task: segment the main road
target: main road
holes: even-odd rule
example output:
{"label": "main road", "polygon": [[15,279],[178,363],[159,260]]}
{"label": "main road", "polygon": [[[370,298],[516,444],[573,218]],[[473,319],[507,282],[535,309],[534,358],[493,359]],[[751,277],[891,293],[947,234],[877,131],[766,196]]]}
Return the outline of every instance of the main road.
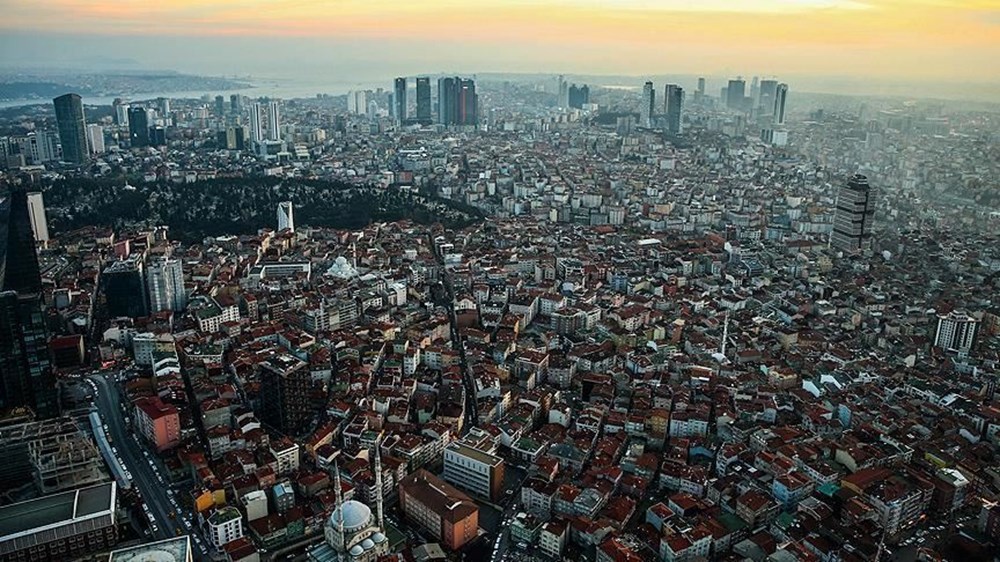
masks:
{"label": "main road", "polygon": [[[138,489],[144,505],[148,506],[158,529],[152,533],[154,538],[158,540],[176,536],[175,528],[180,528],[182,533],[198,536],[196,524],[193,518],[188,514],[176,513],[176,519],[169,516],[175,510],[167,494],[168,487],[158,476],[143,453],[144,448],[135,438],[135,434],[124,425],[121,407],[122,399],[115,382],[109,383],[104,375],[93,375],[89,377],[96,385],[99,391],[95,399],[95,403],[111,438],[111,443],[122,463],[132,476],[132,485]],[[197,546],[192,544],[195,560],[208,560]],[[192,526],[190,532],[183,524],[184,517],[188,519]]]}

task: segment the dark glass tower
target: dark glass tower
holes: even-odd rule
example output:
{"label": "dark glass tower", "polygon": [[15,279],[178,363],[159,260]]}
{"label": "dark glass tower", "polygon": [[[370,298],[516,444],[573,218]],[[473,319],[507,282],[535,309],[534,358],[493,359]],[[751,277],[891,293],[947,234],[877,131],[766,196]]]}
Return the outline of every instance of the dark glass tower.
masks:
{"label": "dark glass tower", "polygon": [[38,262],[28,209],[27,194],[23,189],[17,189],[0,202],[0,417],[20,408],[30,408],[39,419],[58,415],[58,398],[47,345],[48,337],[42,303],[42,289]]}
{"label": "dark glass tower", "polygon": [[81,97],[77,94],[69,93],[53,99],[57,123],[64,161],[79,164],[87,162],[88,154],[85,119]]}
{"label": "dark glass tower", "polygon": [[476,125],[478,122],[478,97],[474,80],[460,80],[459,103],[459,113],[456,122],[463,125]]}
{"label": "dark glass tower", "polygon": [[422,124],[430,123],[431,119],[431,96],[430,79],[427,77],[416,77],[416,117]]}
{"label": "dark glass tower", "polygon": [[665,94],[666,98],[665,102],[668,133],[679,134],[682,132],[682,112],[684,96],[683,88],[675,84],[667,84]]}
{"label": "dark glass tower", "polygon": [[833,230],[830,237],[830,242],[833,247],[852,253],[872,249],[872,234],[874,218],[874,194],[865,175],[856,174],[843,186],[839,190],[836,202]]}
{"label": "dark glass tower", "polygon": [[455,86],[456,78],[445,77],[438,80],[438,123],[446,125],[453,124],[455,119],[457,100],[457,94]]}
{"label": "dark glass tower", "polygon": [[396,77],[394,83],[393,103],[395,119],[397,123],[402,124],[407,118],[407,81],[405,77]]}
{"label": "dark glass tower", "polygon": [[735,80],[729,80],[726,99],[727,107],[734,110],[743,110],[744,108],[745,89],[746,83],[741,77]]}
{"label": "dark glass tower", "polygon": [[128,109],[128,115],[130,138],[132,147],[142,147],[149,146],[150,142],[150,136],[148,115],[145,107],[133,107]]}

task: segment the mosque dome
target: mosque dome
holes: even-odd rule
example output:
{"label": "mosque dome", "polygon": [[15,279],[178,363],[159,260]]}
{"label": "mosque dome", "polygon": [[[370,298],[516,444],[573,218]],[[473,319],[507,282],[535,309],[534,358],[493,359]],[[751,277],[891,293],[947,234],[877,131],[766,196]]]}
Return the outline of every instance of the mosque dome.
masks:
{"label": "mosque dome", "polygon": [[372,518],[372,513],[370,508],[366,505],[353,499],[345,502],[331,514],[328,524],[335,528],[339,527],[342,517],[345,534],[355,532],[368,526]]}
{"label": "mosque dome", "polygon": [[375,543],[369,538],[363,540],[360,544],[364,550],[368,550],[372,549],[375,545]]}

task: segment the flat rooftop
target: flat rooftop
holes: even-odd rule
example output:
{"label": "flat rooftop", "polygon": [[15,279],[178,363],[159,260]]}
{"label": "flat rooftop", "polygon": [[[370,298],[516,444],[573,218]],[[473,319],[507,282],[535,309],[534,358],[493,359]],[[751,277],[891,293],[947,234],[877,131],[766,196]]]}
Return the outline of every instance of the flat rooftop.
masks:
{"label": "flat rooftop", "polygon": [[114,481],[51,495],[6,506],[0,508],[0,542],[40,529],[68,524],[74,521],[114,512],[116,491]]}
{"label": "flat rooftop", "polygon": [[192,555],[189,535],[183,535],[178,537],[170,538],[155,542],[117,550],[111,552],[108,562],[187,562],[192,560]]}

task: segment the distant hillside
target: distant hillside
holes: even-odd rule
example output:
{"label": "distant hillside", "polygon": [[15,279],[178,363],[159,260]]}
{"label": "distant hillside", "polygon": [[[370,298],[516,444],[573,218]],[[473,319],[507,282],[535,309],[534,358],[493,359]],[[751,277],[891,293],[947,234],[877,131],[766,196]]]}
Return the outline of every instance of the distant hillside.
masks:
{"label": "distant hillside", "polygon": [[59,181],[46,188],[44,196],[51,230],[64,231],[92,225],[119,228],[132,225],[168,225],[172,237],[189,242],[201,241],[204,237],[228,234],[252,234],[265,227],[276,228],[276,207],[279,202],[289,200],[294,204],[296,225],[352,229],[360,228],[374,222],[408,219],[424,224],[438,222],[450,228],[460,228],[481,220],[481,212],[463,203],[390,189],[353,186],[337,182],[310,180],[281,181],[275,178],[225,178],[185,184],[165,183],[142,184],[126,189],[121,181],[78,179]]}

